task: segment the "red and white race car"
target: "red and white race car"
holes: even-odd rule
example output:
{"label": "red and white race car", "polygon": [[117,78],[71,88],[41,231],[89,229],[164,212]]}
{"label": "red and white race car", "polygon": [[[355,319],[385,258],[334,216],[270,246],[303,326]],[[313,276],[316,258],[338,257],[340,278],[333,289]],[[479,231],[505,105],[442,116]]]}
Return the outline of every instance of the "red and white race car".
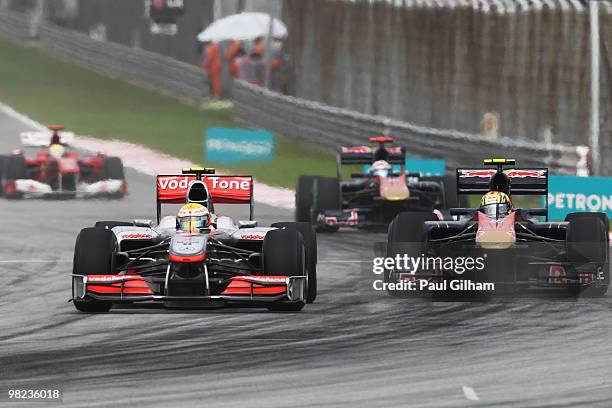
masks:
{"label": "red and white race car", "polygon": [[0,157],[0,194],[9,199],[20,198],[48,198],[99,197],[120,198],[127,194],[127,188],[122,161],[116,157],[110,157],[99,153],[91,156],[83,157],[75,150],[70,147],[74,139],[74,133],[63,131],[63,127],[58,125],[49,125],[50,132],[22,132],[21,137],[22,149]]}

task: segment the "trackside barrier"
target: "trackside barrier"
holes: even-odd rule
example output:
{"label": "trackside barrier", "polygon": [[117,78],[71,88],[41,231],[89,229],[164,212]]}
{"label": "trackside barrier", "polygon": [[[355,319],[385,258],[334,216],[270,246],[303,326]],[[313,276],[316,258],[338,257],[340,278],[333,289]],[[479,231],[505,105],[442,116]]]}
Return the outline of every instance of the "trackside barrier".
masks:
{"label": "trackside barrier", "polygon": [[530,167],[549,167],[552,172],[559,174],[576,174],[579,163],[584,163],[584,147],[536,142],[516,137],[501,137],[497,139],[451,130],[435,129],[383,117],[364,114],[280,94],[243,82],[238,81],[234,86],[235,117],[244,123],[268,129],[288,137],[294,138],[330,151],[335,151],[339,145],[349,145],[363,140],[368,136],[386,133],[394,136],[397,142],[406,145],[408,154],[429,158],[445,158],[448,169],[469,165],[480,165],[482,158],[493,157],[519,157],[521,166]]}
{"label": "trackside barrier", "polygon": [[[198,103],[206,99],[208,95],[205,75],[199,67],[185,63],[163,55],[110,42],[94,40],[85,34],[59,27],[51,23],[45,22],[37,26],[37,37],[42,48],[60,58],[115,78],[134,83],[186,101]],[[0,36],[16,41],[29,39],[33,31],[30,14],[1,11],[0,16]]]}
{"label": "trackside barrier", "polygon": [[[365,114],[276,93],[246,83],[238,82],[235,87],[235,115],[238,120],[257,127],[271,130],[283,135],[329,151],[335,151],[339,145],[350,145],[362,141],[369,136],[382,133],[388,133],[396,138],[398,142],[406,145],[409,155],[427,158],[445,158],[448,168],[479,165],[483,157],[515,157],[520,159],[520,166],[549,167],[554,174],[576,174],[580,163],[585,163],[583,147],[537,142],[518,137],[501,137],[497,139],[489,139],[479,135],[452,130],[430,128],[380,116]],[[31,17],[26,14],[4,11],[0,11],[0,36],[13,40],[26,40],[36,31],[43,49],[63,59],[100,72],[111,77],[137,83],[176,97],[194,102],[204,101],[207,96],[204,74],[199,68],[162,55],[109,42],[93,40],[87,35],[45,22],[32,31]]]}

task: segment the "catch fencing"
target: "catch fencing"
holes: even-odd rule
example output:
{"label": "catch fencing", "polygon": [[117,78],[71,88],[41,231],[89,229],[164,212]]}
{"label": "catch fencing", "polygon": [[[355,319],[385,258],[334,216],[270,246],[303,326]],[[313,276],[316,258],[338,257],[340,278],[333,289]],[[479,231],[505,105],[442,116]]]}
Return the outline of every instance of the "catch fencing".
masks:
{"label": "catch fencing", "polygon": [[548,167],[555,173],[564,174],[576,174],[577,169],[585,169],[587,149],[581,147],[549,144],[522,139],[505,137],[494,139],[452,130],[444,130],[420,126],[388,118],[360,113],[346,109],[338,108],[311,101],[279,94],[244,82],[238,82],[234,87],[234,115],[242,121],[250,125],[266,128],[308,144],[320,146],[331,152],[337,151],[339,145],[352,145],[366,142],[368,136],[380,134],[388,134],[407,147],[408,154],[431,158],[444,158],[449,169],[461,166],[482,166],[482,158],[499,157],[510,157],[517,158],[521,166]]}
{"label": "catch fencing", "polygon": [[[297,97],[360,112],[443,129],[454,129],[471,134],[481,134],[483,114],[493,111],[499,115],[499,134],[539,142],[552,134],[553,142],[585,146],[589,140],[590,91],[589,36],[590,31],[588,1],[578,0],[365,0],[348,1],[326,0],[286,0],[283,16],[289,30],[289,53],[294,61],[292,83]],[[606,122],[612,110],[610,73],[605,71],[611,59],[603,57],[602,62],[601,110],[604,148],[612,147],[612,135]],[[600,25],[602,29],[602,45],[612,51],[612,2],[600,1]],[[608,174],[612,174],[612,164],[605,163]]]}
{"label": "catch fencing", "polygon": [[[449,167],[475,165],[484,157],[514,156],[524,166],[546,166],[556,173],[575,174],[577,169],[586,166],[586,150],[576,146],[578,137],[561,144],[557,139],[546,143],[530,132],[521,133],[504,127],[508,120],[501,109],[502,136],[495,138],[482,137],[478,129],[485,90],[471,82],[465,83],[446,66],[420,65],[413,69],[422,73],[431,68],[435,72],[446,72],[445,82],[427,89],[435,94],[440,106],[433,106],[431,95],[423,91],[419,100],[410,95],[404,99],[402,93],[408,85],[404,82],[393,82],[393,72],[401,72],[407,62],[401,52],[384,68],[367,66],[368,52],[354,48],[363,61],[354,58],[355,67],[351,68],[329,49],[327,44],[336,44],[347,35],[341,30],[322,37],[322,28],[315,24],[311,28],[313,34],[309,40],[302,22],[289,18],[291,53],[297,70],[313,69],[309,76],[304,73],[295,76],[299,98],[282,95],[239,82],[234,89],[235,115],[237,119],[257,127],[263,127],[327,150],[336,150],[338,145],[361,143],[370,135],[387,132],[406,145],[410,154],[433,158],[445,158]],[[95,40],[88,35],[44,21],[37,23],[27,14],[1,10],[0,15],[0,35],[16,40],[25,40],[35,33],[44,49],[67,60],[116,78],[138,83],[189,101],[200,102],[208,97],[204,74],[197,66],[155,53],[111,42]],[[461,112],[477,122],[477,126],[462,128],[459,122],[446,122],[456,125],[446,127],[432,116],[411,120],[410,111],[420,112],[424,109],[448,114],[450,120]],[[357,105],[366,94],[378,101],[376,107],[393,106],[397,111],[388,113]],[[474,85],[477,93],[458,97],[459,92],[447,102],[443,89],[466,88],[468,84]],[[329,58],[324,62],[319,57],[306,62],[304,56],[318,56],[312,41],[319,41]],[[366,6],[360,2],[330,2],[336,6],[352,4],[366,14],[380,5]],[[455,48],[435,48],[429,51],[445,62],[441,55]],[[398,13],[402,18],[388,14],[388,25],[393,25],[393,21],[406,22],[404,13]],[[512,99],[507,93],[505,101],[512,100],[517,110],[525,110],[520,99]],[[571,117],[575,105],[566,101],[564,115]],[[297,7],[297,3],[286,1],[285,16]],[[417,41],[423,50],[429,46],[424,33]],[[354,29],[348,14],[346,24],[342,30]],[[336,50],[339,55],[347,56],[346,49],[339,46]],[[303,78],[309,78],[313,89],[308,91]],[[315,93],[323,90],[329,95],[328,100]],[[298,3],[304,7],[319,0]],[[344,108],[344,102],[354,100],[354,104]],[[515,113],[514,120],[528,120]],[[330,20],[322,20],[321,25],[328,27]],[[434,124],[430,127],[416,125],[415,123]],[[484,35],[474,33],[472,38],[477,39]],[[359,85],[359,77],[369,85]],[[342,79],[343,74],[357,79]],[[523,84],[523,91],[528,93],[527,85]],[[526,100],[527,107],[535,108]],[[368,37],[376,36],[373,31]]]}

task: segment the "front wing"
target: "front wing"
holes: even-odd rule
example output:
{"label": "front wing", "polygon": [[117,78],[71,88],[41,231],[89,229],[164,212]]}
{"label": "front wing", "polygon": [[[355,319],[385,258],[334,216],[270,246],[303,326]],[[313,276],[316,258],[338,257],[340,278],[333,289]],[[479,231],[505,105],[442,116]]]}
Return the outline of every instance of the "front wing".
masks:
{"label": "front wing", "polygon": [[124,196],[127,191],[127,185],[125,180],[114,180],[116,179],[103,180],[92,183],[79,183],[76,190],[53,190],[49,184],[44,183],[31,179],[8,180],[4,187],[4,196],[7,198],[15,198],[19,197],[28,198],[90,198],[112,196]]}
{"label": "front wing", "polygon": [[271,303],[279,301],[294,302],[305,302],[306,276],[249,276],[245,275],[233,277],[223,292],[215,295],[191,296],[168,296],[155,291],[155,285],[150,285],[145,277],[135,274],[125,275],[72,275],[73,281],[73,298],[79,299],[90,298],[120,303],[143,302],[162,302],[166,301],[179,302],[200,302],[204,305],[209,302],[220,301],[224,302]]}

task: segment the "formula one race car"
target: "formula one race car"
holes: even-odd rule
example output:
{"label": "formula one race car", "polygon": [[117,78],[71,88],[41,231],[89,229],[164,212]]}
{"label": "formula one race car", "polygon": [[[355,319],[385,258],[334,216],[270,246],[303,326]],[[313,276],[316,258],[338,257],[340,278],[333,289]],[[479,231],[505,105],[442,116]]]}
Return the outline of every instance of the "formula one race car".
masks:
{"label": "formula one race car", "polygon": [[[513,159],[488,159],[484,163],[498,168],[457,169],[457,190],[459,194],[476,194],[483,195],[479,208],[456,208],[449,210],[455,220],[438,221],[429,213],[400,213],[390,225],[388,233],[387,256],[394,257],[406,255],[422,259],[420,266],[410,271],[396,269],[386,274],[386,281],[395,285],[386,289],[405,289],[404,282],[417,280],[441,283],[452,280],[494,284],[495,290],[541,287],[563,287],[573,292],[602,297],[607,291],[610,281],[609,238],[609,221],[605,213],[570,213],[563,222],[548,222],[548,170],[544,168],[503,168],[516,164]],[[512,199],[519,195],[543,196],[546,208],[513,208]]]}
{"label": "formula one race car", "polygon": [[63,126],[51,125],[48,129],[53,133],[41,132],[25,132],[21,134],[22,150],[18,150],[7,156],[0,156],[0,194],[7,198],[63,198],[84,197],[97,197],[120,198],[127,194],[127,184],[125,180],[123,164],[119,158],[98,154],[82,158],[77,151],[70,148],[75,135],[71,132],[62,132]]}
{"label": "formula one race car", "polygon": [[[343,147],[337,156],[337,177],[299,176],[296,189],[295,214],[296,221],[313,223],[319,232],[335,232],[341,227],[371,228],[382,227],[386,228],[391,220],[401,211],[421,211],[429,213],[447,207],[443,177],[421,177],[419,173],[407,173],[405,168],[406,152],[405,147],[386,147],[385,144],[393,142],[393,138],[382,136],[369,138],[370,143],[377,143],[377,147],[365,146]],[[352,173],[353,180],[341,182],[341,165],[362,165],[370,166],[360,173]]]}
{"label": "formula one race car", "polygon": [[[181,175],[157,175],[157,225],[153,228],[150,221],[143,220],[131,222],[99,221],[94,227],[81,230],[76,241],[72,279],[73,301],[76,308],[84,312],[107,312],[113,303],[160,302],[166,307],[177,308],[221,307],[227,304],[240,304],[261,305],[276,311],[298,311],[315,300],[317,291],[316,273],[317,253],[316,234],[309,223],[279,222],[269,227],[257,227],[257,222],[253,220],[253,181],[251,176],[236,176],[214,175],[214,169],[184,169]],[[215,215],[214,204],[246,204],[250,206],[249,221],[235,221],[226,216]],[[161,204],[185,204],[176,216],[166,216],[160,219]]]}

